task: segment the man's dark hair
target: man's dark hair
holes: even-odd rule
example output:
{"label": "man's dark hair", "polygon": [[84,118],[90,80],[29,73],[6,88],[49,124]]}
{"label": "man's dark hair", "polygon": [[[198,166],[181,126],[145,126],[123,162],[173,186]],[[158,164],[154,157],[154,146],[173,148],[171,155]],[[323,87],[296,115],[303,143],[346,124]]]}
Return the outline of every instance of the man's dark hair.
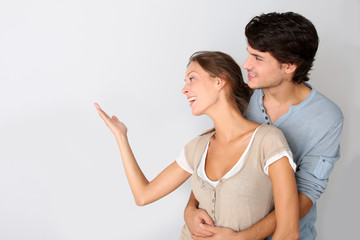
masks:
{"label": "man's dark hair", "polygon": [[245,33],[248,43],[252,48],[262,52],[270,52],[280,63],[290,63],[295,64],[297,67],[292,80],[296,83],[301,83],[309,80],[308,74],[313,64],[318,46],[319,41],[316,29],[312,23],[307,19],[299,14],[291,12],[281,13],[274,12],[254,17],[247,25],[245,29]]}

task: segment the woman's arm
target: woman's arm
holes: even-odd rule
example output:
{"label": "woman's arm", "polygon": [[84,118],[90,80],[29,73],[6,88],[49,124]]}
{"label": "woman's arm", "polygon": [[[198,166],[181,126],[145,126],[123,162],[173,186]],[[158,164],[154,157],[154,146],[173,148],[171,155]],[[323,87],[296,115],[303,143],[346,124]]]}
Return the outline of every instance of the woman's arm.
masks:
{"label": "woman's arm", "polygon": [[269,175],[272,183],[273,189],[275,208],[276,227],[275,232],[272,239],[298,239],[300,234],[299,231],[299,209],[298,196],[294,172],[290,165],[287,157],[282,157],[282,158],[273,163],[269,167]]}
{"label": "woman's arm", "polygon": [[155,179],[150,182],[147,180],[136,161],[128,141],[127,134],[127,127],[114,116],[110,117],[101,109],[99,105],[95,103],[95,106],[99,114],[109,128],[113,132],[120,150],[124,168],[131,189],[137,205],[142,206],[155,201],[165,196],[177,188],[189,178],[191,174],[182,169],[176,162],[173,163],[163,170]]}

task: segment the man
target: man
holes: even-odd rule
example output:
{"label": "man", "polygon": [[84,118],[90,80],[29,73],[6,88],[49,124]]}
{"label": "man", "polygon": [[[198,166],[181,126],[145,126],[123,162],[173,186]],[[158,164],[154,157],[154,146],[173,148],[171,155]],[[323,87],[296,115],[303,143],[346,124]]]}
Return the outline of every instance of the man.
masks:
{"label": "man", "polygon": [[[325,190],[331,172],[335,162],[340,156],[339,146],[343,123],[343,116],[340,109],[332,102],[306,83],[309,79],[308,74],[312,66],[318,46],[318,36],[315,28],[311,22],[299,14],[288,12],[263,14],[254,18],[246,25],[245,32],[248,43],[247,48],[249,55],[243,66],[248,72],[248,84],[254,91],[245,114],[248,119],[260,123],[272,124],[282,130],[293,152],[294,160],[297,165],[296,178],[300,211],[300,239],[316,239],[315,223],[316,219],[316,201]],[[206,212],[197,208],[198,203],[192,193],[189,202],[185,210],[185,221],[193,235],[193,239],[263,239],[273,234],[276,226],[275,215],[277,210],[273,211],[263,219],[251,227],[241,232],[235,232],[230,229],[212,226],[217,224],[208,216]],[[289,236],[289,240],[295,238],[299,236]]]}

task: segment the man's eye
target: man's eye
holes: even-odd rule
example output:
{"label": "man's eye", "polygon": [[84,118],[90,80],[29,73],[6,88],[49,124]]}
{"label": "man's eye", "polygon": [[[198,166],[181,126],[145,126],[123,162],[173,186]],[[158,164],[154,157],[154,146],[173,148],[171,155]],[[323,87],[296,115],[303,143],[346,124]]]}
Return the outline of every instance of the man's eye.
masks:
{"label": "man's eye", "polygon": [[259,57],[256,57],[256,60],[261,61],[263,60]]}

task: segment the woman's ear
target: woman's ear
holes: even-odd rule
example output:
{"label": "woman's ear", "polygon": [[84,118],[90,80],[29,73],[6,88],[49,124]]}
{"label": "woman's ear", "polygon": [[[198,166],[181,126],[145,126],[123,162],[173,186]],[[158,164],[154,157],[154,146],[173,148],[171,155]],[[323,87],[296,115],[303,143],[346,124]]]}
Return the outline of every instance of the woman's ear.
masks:
{"label": "woman's ear", "polygon": [[220,76],[216,78],[218,90],[220,90],[225,86],[227,82],[225,77],[223,74],[221,75]]}

